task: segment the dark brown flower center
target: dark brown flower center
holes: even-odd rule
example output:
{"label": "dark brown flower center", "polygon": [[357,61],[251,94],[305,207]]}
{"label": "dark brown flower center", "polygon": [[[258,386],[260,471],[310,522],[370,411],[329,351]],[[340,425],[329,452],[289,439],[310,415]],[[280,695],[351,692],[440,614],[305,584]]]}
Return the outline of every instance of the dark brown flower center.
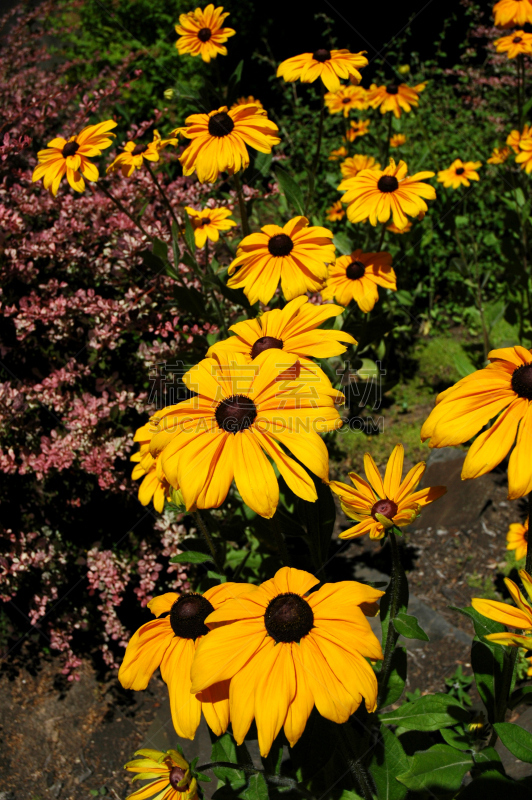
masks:
{"label": "dark brown flower center", "polygon": [[62,150],[62,154],[64,158],[66,158],[75,154],[79,148],[79,144],[74,141],[70,141],[65,144]]}
{"label": "dark brown flower center", "polygon": [[229,135],[234,128],[234,123],[230,115],[226,112],[221,112],[216,114],[215,114],[209,118],[208,129],[210,135],[220,138]]}
{"label": "dark brown flower center", "polygon": [[289,255],[293,248],[293,240],[287,235],[283,233],[271,237],[268,243],[268,249],[271,255],[278,257],[281,257]]}
{"label": "dark brown flower center", "polygon": [[307,601],[299,595],[294,593],[285,593],[277,596],[269,603],[264,616],[266,631],[277,642],[299,642],[301,638],[307,635],[313,627],[314,621],[313,611]]}
{"label": "dark brown flower center", "polygon": [[211,29],[207,27],[203,27],[205,28],[200,29],[197,34],[200,41],[204,43],[206,42],[211,38],[212,34]]}
{"label": "dark brown flower center", "polygon": [[266,350],[271,349],[283,349],[283,341],[277,338],[268,336],[265,336],[258,339],[254,344],[251,351],[251,356],[253,359]]}
{"label": "dark brown flower center", "polygon": [[466,170],[462,167],[457,167],[455,171],[456,175],[462,175],[465,171]]}
{"label": "dark brown flower center", "polygon": [[354,260],[347,266],[346,273],[346,277],[351,280],[356,280],[361,278],[364,276],[366,267],[364,263],[358,260]]}
{"label": "dark brown flower center", "polygon": [[514,43],[520,43],[522,41],[522,37],[518,36],[515,36],[512,41]]}
{"label": "dark brown flower center", "polygon": [[313,59],[317,61],[322,63],[331,58],[331,54],[329,50],[322,48],[320,48],[313,53]]}
{"label": "dark brown flower center", "polygon": [[245,430],[252,425],[257,415],[256,407],[252,400],[248,397],[243,395],[234,395],[220,403],[216,409],[215,416],[218,426],[226,432],[235,433]]}
{"label": "dark brown flower center", "polygon": [[342,99],[342,103],[345,104],[349,103],[350,102],[350,98],[349,97],[345,97]]}
{"label": "dark brown flower center", "polygon": [[201,227],[211,224],[211,219],[207,217],[205,218],[201,218],[196,224],[200,226]]}
{"label": "dark brown flower center", "polygon": [[178,784],[185,778],[185,771],[181,768],[176,766],[171,769],[169,776],[169,781],[173,789],[179,792],[183,792],[187,790],[188,786],[183,784],[180,788]]}
{"label": "dark brown flower center", "polygon": [[398,181],[396,177],[391,175],[384,175],[378,180],[377,186],[380,191],[384,193],[388,193],[393,192],[397,190],[399,185]]}
{"label": "dark brown flower center", "polygon": [[387,94],[396,95],[398,94],[398,86],[397,86],[393,84],[386,87]]}
{"label": "dark brown flower center", "polygon": [[528,400],[532,400],[532,364],[526,364],[519,367],[512,373],[511,386],[514,392],[520,397]]}
{"label": "dark brown flower center", "polygon": [[175,635],[180,637],[194,640],[200,636],[207,634],[209,630],[204,623],[205,618],[215,610],[208,600],[200,594],[189,593],[182,595],[173,605],[170,612],[170,623]]}
{"label": "dark brown flower center", "polygon": [[379,514],[391,520],[396,515],[398,511],[398,507],[396,503],[388,499],[379,500],[379,501],[373,505],[371,512],[371,516],[376,520],[376,514]]}
{"label": "dark brown flower center", "polygon": [[146,151],[148,146],[145,144],[137,144],[131,152],[131,155],[134,156],[140,155]]}

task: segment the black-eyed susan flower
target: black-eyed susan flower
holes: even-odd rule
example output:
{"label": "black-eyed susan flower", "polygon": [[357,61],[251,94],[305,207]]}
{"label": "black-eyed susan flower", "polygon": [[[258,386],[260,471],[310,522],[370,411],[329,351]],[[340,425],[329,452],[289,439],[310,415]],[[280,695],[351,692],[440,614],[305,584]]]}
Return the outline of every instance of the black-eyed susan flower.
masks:
{"label": "black-eyed susan flower", "polygon": [[353,54],[346,50],[330,50],[321,48],[312,53],[305,53],[290,58],[282,62],[277,69],[277,77],[281,77],[287,82],[293,82],[299,79],[303,83],[311,83],[320,78],[329,92],[336,92],[341,88],[340,79],[352,78],[359,84],[362,77],[358,69],[367,65],[368,61],[364,54],[365,51]]}
{"label": "black-eyed susan flower", "polygon": [[407,225],[401,229],[396,226],[393,222],[389,225],[386,226],[386,230],[391,232],[395,234],[405,234],[410,232],[413,223],[410,221],[408,221]]}
{"label": "black-eyed susan flower", "polygon": [[391,111],[396,118],[400,118],[403,111],[408,112],[419,105],[419,96],[426,87],[426,82],[410,88],[407,84],[391,84],[387,86],[378,86],[373,83],[368,91],[368,106],[375,108],[379,108],[381,115]]}
{"label": "black-eyed susan flower", "polygon": [[423,181],[434,176],[433,172],[426,171],[407,177],[407,164],[401,160],[397,166],[392,158],[390,164],[384,171],[367,169],[360,172],[356,177],[345,179],[337,188],[345,193],[341,201],[348,204],[347,215],[350,222],[361,222],[369,219],[370,224],[376,226],[379,222],[386,223],[392,215],[394,224],[401,229],[405,227],[408,221],[406,215],[414,217],[428,209],[424,198],[431,200],[436,198],[435,188]]}
{"label": "black-eyed susan flower", "polygon": [[239,106],[252,104],[256,105],[259,110],[262,109],[264,110],[264,107],[260,100],[257,99],[252,96],[244,97],[237,98],[236,102],[231,106],[232,110]]}
{"label": "black-eyed susan flower", "polygon": [[278,130],[276,124],[269,120],[264,111],[253,104],[241,105],[229,111],[226,105],[208,114],[195,114],[188,117],[184,128],[176,129],[172,135],[179,134],[192,141],[179,158],[183,168],[183,173],[186,177],[196,171],[200,182],[215,182],[222,171],[226,171],[231,175],[249,166],[249,155],[246,145],[264,153],[270,153],[273,146],[281,140],[275,135]]}
{"label": "black-eyed susan flower", "polygon": [[335,92],[330,92],[326,93],[324,99],[330,114],[342,113],[347,118],[351,109],[357,109],[362,110],[368,107],[366,90],[362,87],[349,84],[341,87]]}
{"label": "black-eyed susan flower", "polygon": [[212,614],[208,619],[212,630],[198,648],[192,670],[193,691],[230,679],[230,705],[233,734],[238,744],[242,743],[254,718],[256,723],[261,754],[266,757],[282,726],[291,747],[300,739],[314,705],[321,715],[337,723],[344,723],[363,701],[370,712],[376,709],[377,685],[375,674],[367,659],[382,660],[382,650],[365,616],[377,613],[377,601],[383,593],[366,585],[353,581],[326,584],[316,591],[311,591],[320,580],[305,571],[283,567],[275,576]]}
{"label": "black-eyed susan flower", "polygon": [[133,440],[140,445],[139,451],[133,454],[130,460],[136,462],[132,474],[132,480],[143,479],[138,492],[139,501],[146,507],[152,499],[155,510],[162,513],[166,499],[170,497],[171,488],[161,471],[156,459],[151,454],[149,449],[152,433],[149,423],[137,429]]}
{"label": "black-eyed susan flower", "polygon": [[356,154],[353,156],[345,159],[339,167],[344,178],[355,177],[360,172],[365,169],[380,169],[380,163],[376,162],[375,157],[362,154]]}
{"label": "black-eyed susan flower", "polygon": [[160,666],[161,676],[168,687],[173,725],[178,735],[185,738],[193,739],[201,718],[202,711],[208,724],[216,735],[221,735],[227,728],[229,720],[228,684],[221,684],[211,687],[205,692],[191,694],[190,670],[199,642],[209,631],[204,622],[206,617],[227,600],[238,596],[246,584],[225,583],[207,590],[204,594],[188,593],[180,595],[172,591],[153,598],[147,606],[157,619],[149,621],[140,627],[129,641],[118,674],[118,679],[124,688],[140,691],[146,688],[155,670]]}
{"label": "black-eyed susan flower", "polygon": [[340,221],[345,215],[345,211],[341,201],[337,201],[327,209],[326,216],[327,220],[331,222]]}
{"label": "black-eyed susan flower", "polygon": [[377,285],[381,286],[396,292],[396,276],[392,266],[392,257],[390,253],[384,252],[375,253],[371,252],[365,253],[359,249],[349,255],[340,256],[334,263],[330,265],[326,284],[321,293],[323,300],[335,299],[339,304],[346,306],[353,300],[365,314],[371,311],[379,298]]}
{"label": "black-eyed susan flower", "polygon": [[118,124],[112,120],[107,121],[86,127],[78,134],[72,136],[67,140],[61,137],[57,137],[49,142],[47,148],[39,151],[37,155],[39,163],[34,170],[32,177],[33,182],[43,179],[43,185],[52,195],[56,196],[61,180],[65,174],[70,185],[77,193],[85,190],[85,178],[90,181],[97,181],[99,176],[98,168],[88,158],[101,155],[102,150],[110,146],[115,135],[109,132]]}
{"label": "black-eyed susan flower", "polygon": [[[502,602],[477,598],[472,599],[472,607],[483,616],[512,628],[521,629],[523,633],[505,632],[489,634],[484,637],[488,640],[503,645],[520,647],[528,650],[532,649],[532,607],[529,601],[524,596],[517,585],[510,578],[505,578],[504,581],[513,601],[517,607]],[[532,600],[532,577],[524,570],[519,570],[519,576],[530,600]]]}
{"label": "black-eyed susan flower", "polygon": [[331,304],[316,305],[308,301],[308,296],[300,296],[292,300],[282,309],[274,309],[266,312],[256,318],[236,323],[229,329],[234,335],[211,346],[207,356],[222,349],[231,352],[239,352],[251,360],[266,349],[277,349],[284,354],[290,354],[304,362],[311,358],[326,358],[344,353],[348,344],[356,344],[356,340],[349,334],[340,330],[325,330],[318,328],[325,320],[336,317],[345,310],[340,306]]}
{"label": "black-eyed susan flower", "polygon": [[445,486],[429,487],[415,491],[426,469],[426,464],[421,462],[413,467],[401,481],[405,449],[399,443],[394,449],[388,461],[383,479],[373,459],[369,453],[364,454],[364,465],[366,480],[354,472],[348,474],[355,488],[335,480],[329,484],[333,492],[339,496],[342,508],[349,518],[359,520],[358,524],[340,534],[340,538],[350,539],[369,533],[370,539],[382,539],[387,529],[393,526],[405,526],[413,522],[420,513],[422,508],[440,498],[447,491]]}
{"label": "black-eyed susan flower", "polygon": [[327,160],[336,161],[346,157],[348,152],[345,146],[343,145],[339,148],[331,150]]}
{"label": "black-eyed susan flower", "polygon": [[132,781],[152,779],[125,799],[127,800],[172,800],[198,800],[197,785],[196,778],[192,776],[190,766],[180,753],[175,750],[160,751],[145,748],[140,750],[135,753],[136,758],[126,764],[124,768],[129,771],[137,774]]}
{"label": "black-eyed susan flower", "polygon": [[345,135],[345,139],[350,142],[354,141],[358,138],[367,134],[368,134],[370,125],[370,119],[356,121],[352,120],[350,123],[350,126]]}
{"label": "black-eyed susan flower", "polygon": [[327,265],[334,260],[335,247],[332,241],[333,233],[324,227],[310,226],[306,217],[297,216],[282,227],[275,225],[265,225],[259,233],[254,233],[244,238],[240,243],[237,250],[237,256],[232,262],[228,270],[230,277],[227,284],[231,288],[242,288],[251,304],[258,301],[267,304],[273,296],[280,282],[284,298],[290,300],[309,291],[315,292],[320,290],[327,275]]}
{"label": "black-eyed susan flower", "polygon": [[395,134],[390,137],[390,147],[395,148],[402,146],[406,141],[407,137],[403,134]]}
{"label": "black-eyed susan flower", "polygon": [[520,55],[526,54],[527,55],[532,54],[532,34],[519,30],[509,35],[495,40],[494,44],[498,53],[506,53],[509,59],[513,59]]}
{"label": "black-eyed susan flower", "polygon": [[508,469],[509,499],[515,499],[532,492],[532,463],[530,456],[532,445],[532,351],[520,346],[492,350],[488,355],[490,363],[487,367],[467,376],[438,396],[435,407],[422,427],[421,436],[423,441],[429,439],[431,447],[441,447],[461,444],[468,441],[494,419],[493,424],[477,437],[469,449],[462,470],[462,479],[474,479],[492,470],[511,452]]}
{"label": "black-eyed susan flower", "polygon": [[519,153],[519,144],[522,139],[526,139],[531,135],[532,131],[531,127],[527,124],[525,124],[522,131],[514,130],[507,136],[506,144],[509,145],[516,154]]}
{"label": "black-eyed susan flower", "polygon": [[[324,481],[328,477],[328,453],[319,433],[339,428],[342,424],[336,405],[344,402],[344,396],[335,390],[325,376],[273,349],[262,352],[251,363],[244,354],[221,349],[192,368],[183,378],[184,383],[196,396],[158,411],[151,419],[154,432],[150,445],[152,455],[161,459],[162,469],[169,483],[180,488],[187,508],[217,508],[223,503],[234,480],[244,502],[260,516],[272,518],[279,501],[279,486],[270,458],[295,495],[312,502],[317,498],[314,482],[304,466]],[[300,462],[288,456],[281,447],[286,447]]]}
{"label": "black-eyed susan flower", "polygon": [[141,168],[145,160],[153,162],[159,161],[160,157],[160,151],[169,145],[177,145],[177,138],[173,137],[163,140],[157,130],[154,130],[153,142],[146,144],[137,144],[133,141],[127,142],[123,150],[106,169],[106,174],[120,170],[124,177],[129,177],[135,170]]}
{"label": "black-eyed susan flower", "polygon": [[507,545],[506,549],[510,551],[515,551],[515,558],[518,561],[526,556],[528,544],[529,526],[529,520],[527,519],[524,524],[518,523],[514,523],[510,524],[507,534]]}
{"label": "black-eyed susan flower", "polygon": [[525,135],[521,135],[518,144],[518,152],[514,159],[516,163],[520,164],[521,169],[525,170],[528,175],[532,170],[532,132],[529,132]]}
{"label": "black-eyed susan flower", "polygon": [[193,11],[180,15],[178,24],[174,28],[179,35],[176,46],[180,55],[188,54],[192,56],[201,55],[203,61],[208,63],[219,55],[227,55],[227,49],[224,45],[226,41],[236,33],[234,29],[223,27],[224,20],[229,16],[229,12],[223,12],[223,7],[215,8],[213,4],[209,4],[203,9],[197,8]]}
{"label": "black-eyed susan flower", "polygon": [[500,147],[495,147],[491,157],[487,159],[487,163],[492,164],[502,164],[507,160],[511,153],[510,147],[506,146],[502,146]]}
{"label": "black-eyed susan flower", "polygon": [[456,189],[462,186],[470,187],[470,180],[479,181],[479,176],[477,170],[482,166],[482,162],[462,162],[461,158],[456,158],[448,169],[439,171],[437,175],[438,182],[443,183],[444,187]]}
{"label": "black-eyed susan flower", "polygon": [[521,27],[527,23],[532,23],[532,4],[527,0],[500,0],[493,7],[495,26],[505,28],[516,26]]}
{"label": "black-eyed susan flower", "polygon": [[202,210],[197,210],[191,207],[185,207],[185,211],[189,214],[194,230],[195,243],[198,248],[204,248],[207,238],[213,242],[219,241],[219,231],[225,232],[237,224],[234,220],[228,219],[233,211],[224,207],[211,208],[207,207]]}

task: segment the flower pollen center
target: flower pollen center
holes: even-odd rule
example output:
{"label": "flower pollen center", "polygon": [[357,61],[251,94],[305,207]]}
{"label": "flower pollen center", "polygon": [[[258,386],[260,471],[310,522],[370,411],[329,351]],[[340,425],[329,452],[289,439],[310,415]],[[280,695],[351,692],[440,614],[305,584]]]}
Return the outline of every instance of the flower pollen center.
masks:
{"label": "flower pollen center", "polygon": [[200,29],[197,34],[200,41],[204,43],[208,41],[209,41],[212,35],[211,29],[207,27],[203,27],[205,28]]}
{"label": "flower pollen center", "polygon": [[384,193],[388,193],[396,191],[399,187],[399,183],[396,177],[392,175],[384,175],[378,180],[377,186],[380,191]]}
{"label": "flower pollen center", "polygon": [[178,784],[185,778],[185,771],[181,767],[175,766],[170,770],[169,776],[169,781],[173,789],[179,792],[183,792],[187,790],[188,786],[184,785],[180,787]]}
{"label": "flower pollen center", "polygon": [[313,59],[321,63],[331,59],[331,54],[329,50],[322,48],[320,48],[313,53]]}
{"label": "flower pollen center", "polygon": [[465,171],[466,170],[462,167],[457,167],[455,171],[456,175],[462,175]]}
{"label": "flower pollen center", "polygon": [[294,245],[292,239],[287,234],[281,233],[270,238],[268,242],[268,249],[271,255],[278,257],[288,256],[292,250]]}
{"label": "flower pollen center", "polygon": [[137,144],[131,152],[131,155],[134,156],[140,155],[144,153],[146,151],[148,146],[145,144]]}
{"label": "flower pollen center", "polygon": [[386,88],[386,92],[389,94],[393,95],[397,95],[398,93],[398,87],[395,85],[393,84],[387,87]]}
{"label": "flower pollen center", "polygon": [[348,104],[350,102],[350,98],[348,97],[346,97],[342,99],[342,103],[344,104]]}
{"label": "flower pollen center", "polygon": [[514,43],[520,43],[522,41],[522,37],[518,36],[515,36],[512,41]]}
{"label": "flower pollen center", "polygon": [[230,115],[226,112],[220,112],[215,114],[209,118],[208,127],[208,131],[211,136],[220,138],[228,135],[234,130],[234,123]]}
{"label": "flower pollen center", "polygon": [[268,336],[264,336],[256,340],[252,348],[251,353],[251,357],[254,359],[261,353],[269,349],[283,349],[283,341],[277,338]]}
{"label": "flower pollen center", "polygon": [[66,160],[66,158],[75,154],[79,148],[79,144],[74,141],[70,141],[65,144],[62,150],[62,155]]}
{"label": "flower pollen center", "polygon": [[528,364],[525,364],[519,367],[512,373],[511,386],[514,392],[520,397],[528,400],[532,400],[532,363]]}
{"label": "flower pollen center", "polygon": [[384,499],[376,502],[373,506],[371,511],[371,515],[376,521],[376,514],[379,514],[391,520],[396,515],[398,511],[398,507],[396,503],[388,499]]}
{"label": "flower pollen center", "polygon": [[196,639],[200,636],[207,634],[209,630],[203,621],[215,610],[206,598],[199,594],[192,593],[182,594],[173,605],[170,612],[170,624],[175,635],[181,638],[192,639]]}
{"label": "flower pollen center", "polygon": [[215,413],[215,417],[219,427],[226,432],[235,434],[245,430],[252,425],[257,415],[257,410],[255,405],[249,397],[242,395],[235,395],[222,401],[217,407]]}
{"label": "flower pollen center", "polygon": [[268,633],[276,642],[298,642],[311,631],[314,625],[314,617],[312,609],[306,600],[296,593],[283,593],[271,600],[264,615],[265,626]]}
{"label": "flower pollen center", "polygon": [[361,278],[364,276],[366,267],[364,263],[358,260],[354,260],[347,266],[346,273],[346,277],[351,280],[356,280]]}

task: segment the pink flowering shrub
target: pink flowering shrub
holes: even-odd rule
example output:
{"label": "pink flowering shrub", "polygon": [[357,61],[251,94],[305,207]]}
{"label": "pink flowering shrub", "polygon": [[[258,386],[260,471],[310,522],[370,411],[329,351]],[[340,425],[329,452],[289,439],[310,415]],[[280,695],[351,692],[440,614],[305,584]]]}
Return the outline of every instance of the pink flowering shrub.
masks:
{"label": "pink flowering shrub", "polygon": [[[189,364],[205,353],[214,322],[199,321],[176,301],[176,285],[198,286],[190,267],[174,258],[169,236],[171,219],[146,170],[126,179],[118,175],[105,180],[105,157],[99,160],[100,177],[128,212],[141,218],[146,233],[159,239],[159,253],[168,242],[168,271],[152,253],[152,243],[94,183],[76,195],[64,180],[55,199],[31,179],[37,151],[56,135],[66,135],[113,114],[113,103],[136,75],[132,59],[86,86],[70,86],[65,78],[71,63],[45,67],[49,58],[42,44],[42,23],[54,4],[45,3],[29,15],[11,14],[11,29],[0,51],[0,455],[2,522],[0,526],[0,595],[3,617],[1,628],[10,634],[0,647],[9,652],[28,638],[63,654],[63,675],[73,680],[83,652],[98,650],[108,666],[116,668],[132,628],[138,625],[138,603],[145,607],[154,594],[188,587],[183,567],[167,564],[188,532],[175,511],[160,516],[140,505],[130,478],[134,431],[154,408],[150,380],[161,362]],[[180,176],[175,152],[166,152],[157,172],[177,216],[185,204],[198,206],[207,188]],[[132,128],[117,116],[118,145],[125,138],[151,137],[161,113],[155,110],[153,118]]]}

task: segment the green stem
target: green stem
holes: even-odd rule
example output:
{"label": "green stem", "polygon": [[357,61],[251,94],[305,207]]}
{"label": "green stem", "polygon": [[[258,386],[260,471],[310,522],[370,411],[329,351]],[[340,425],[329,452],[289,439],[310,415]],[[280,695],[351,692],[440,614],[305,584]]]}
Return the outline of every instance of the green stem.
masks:
{"label": "green stem", "polygon": [[216,547],[213,539],[199,511],[193,511],[192,515],[207,544],[215,565],[220,574],[225,575],[225,571],[223,565],[220,564]]}
{"label": "green stem", "polygon": [[526,563],[525,567],[526,571],[529,575],[532,575],[532,543],[530,533],[532,529],[532,492],[530,492],[528,496],[528,531],[527,546]]}
{"label": "green stem", "polygon": [[179,230],[179,223],[175,214],[165,193],[150,166],[148,161],[144,161],[145,165],[164,202],[170,213]]}
{"label": "green stem", "polygon": [[239,177],[235,172],[233,176],[238,199],[241,220],[241,224],[243,236],[247,236],[251,233],[246,206]]}
{"label": "green stem", "polygon": [[147,232],[143,227],[140,222],[135,219],[127,210],[120,201],[109,192],[100,181],[96,184],[100,190],[118,207],[120,211],[126,215],[140,230],[143,234],[149,238],[151,238]]}
{"label": "green stem", "polygon": [[325,87],[320,78],[320,110],[316,148],[314,158],[312,163],[311,172],[309,176],[309,186],[304,211],[307,215],[314,192],[315,181],[315,177],[319,162],[323,132],[325,101]]}
{"label": "green stem", "polygon": [[388,159],[390,146],[390,142],[392,127],[392,113],[388,113],[388,123],[387,136],[384,154],[383,161],[383,169],[388,166]]}
{"label": "green stem", "polygon": [[[504,722],[506,714],[507,706],[519,647],[510,647],[505,649],[503,663],[500,689],[497,694],[497,700],[494,712],[494,722]],[[497,740],[497,734],[494,729],[491,738],[489,742],[489,746],[493,747]]]}
{"label": "green stem", "polygon": [[281,527],[277,511],[270,520],[271,527],[274,537],[279,556],[283,566],[291,566],[291,561],[284,536]]}
{"label": "green stem", "polygon": [[373,793],[369,776],[367,771],[362,761],[357,740],[349,722],[335,725],[340,750],[350,772],[358,788],[360,789],[365,800],[373,800]]}
{"label": "green stem", "polygon": [[212,769],[221,768],[228,768],[240,771],[249,774],[262,774],[266,782],[273,785],[290,787],[298,792],[302,795],[310,800],[314,800],[314,796],[304,788],[295,779],[285,776],[269,774],[263,770],[248,765],[229,762],[217,761],[199,765],[195,770],[201,773]]}
{"label": "green stem", "polygon": [[382,669],[381,668],[379,683],[379,705],[385,693],[391,671],[393,654],[399,636],[393,624],[393,620],[397,616],[400,598],[402,577],[402,569],[397,541],[393,529],[389,529],[387,534],[391,549],[392,563],[392,570],[390,583],[391,591],[391,603]]}
{"label": "green stem", "polygon": [[[226,323],[221,306],[216,295],[214,287],[210,295],[215,307],[219,322],[220,329],[227,338],[228,333]],[[205,247],[205,270],[210,273],[213,277],[216,277],[209,256],[209,240],[206,238]]]}
{"label": "green stem", "polygon": [[386,224],[388,223],[382,223],[382,228],[380,238],[377,249],[378,252],[380,252],[382,248],[385,235],[386,231]]}
{"label": "green stem", "polygon": [[517,67],[517,95],[518,117],[518,127],[520,132],[522,128],[522,108],[523,104],[522,100],[521,83],[521,76],[523,69],[523,64],[522,59],[523,57],[520,53],[517,58],[516,69]]}

